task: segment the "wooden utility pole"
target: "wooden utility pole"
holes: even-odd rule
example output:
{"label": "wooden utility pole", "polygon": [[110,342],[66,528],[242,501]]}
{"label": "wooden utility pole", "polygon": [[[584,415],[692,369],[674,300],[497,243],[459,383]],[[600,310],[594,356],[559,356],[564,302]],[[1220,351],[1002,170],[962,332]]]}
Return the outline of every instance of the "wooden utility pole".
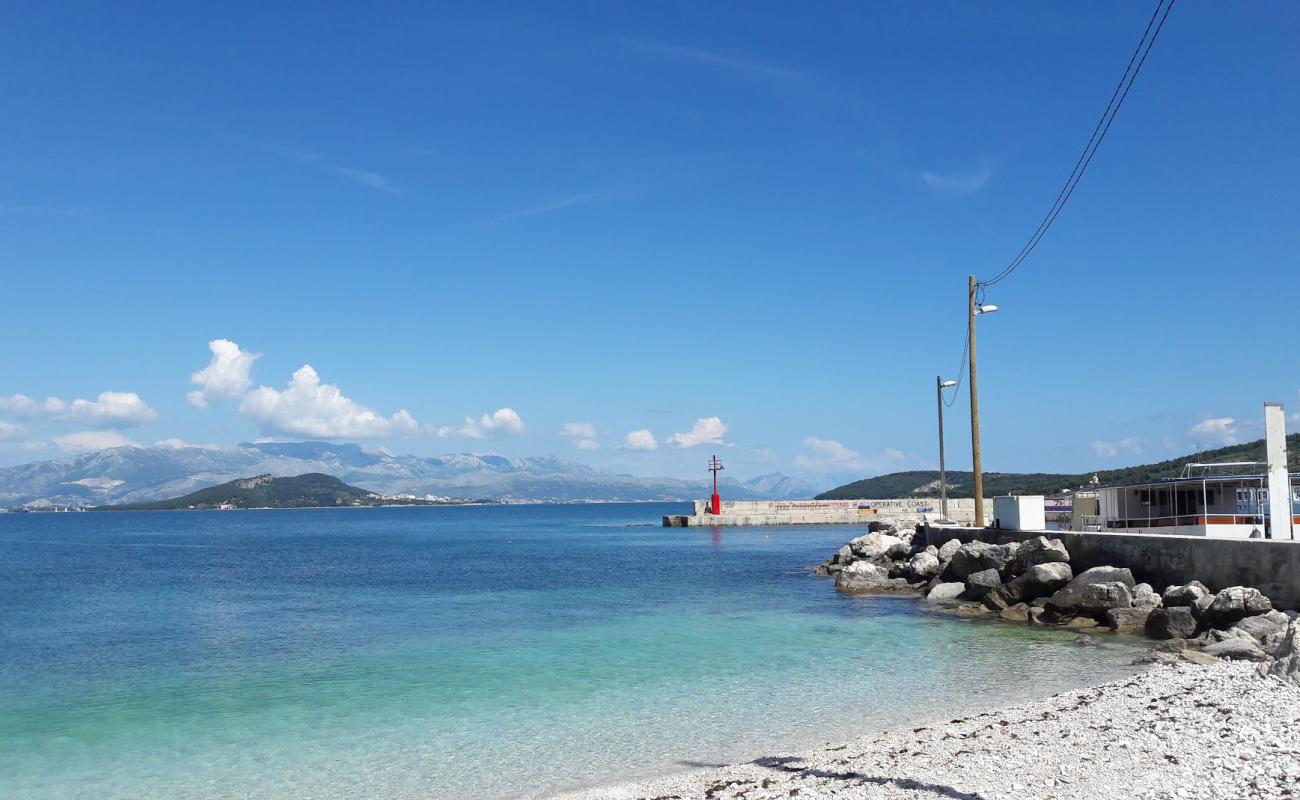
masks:
{"label": "wooden utility pole", "polygon": [[972,273],[969,277],[968,293],[969,380],[974,502],[975,527],[984,527],[984,507],[981,454],[977,375],[976,364],[976,303],[977,285],[975,277]]}
{"label": "wooden utility pole", "polygon": [[941,496],[941,519],[948,521],[948,509],[946,485],[945,453],[944,436],[943,405],[942,391],[944,387],[942,376],[936,375],[936,388],[938,419],[939,449],[939,464]]}

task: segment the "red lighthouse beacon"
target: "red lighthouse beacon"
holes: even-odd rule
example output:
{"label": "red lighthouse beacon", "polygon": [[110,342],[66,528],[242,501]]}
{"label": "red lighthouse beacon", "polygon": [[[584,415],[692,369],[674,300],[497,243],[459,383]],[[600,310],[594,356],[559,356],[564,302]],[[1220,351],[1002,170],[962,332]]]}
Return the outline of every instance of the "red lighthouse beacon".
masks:
{"label": "red lighthouse beacon", "polygon": [[720,515],[720,499],[717,487],[717,473],[724,468],[719,459],[714,454],[710,459],[708,468],[713,474],[713,492],[711,498],[710,513],[716,515]]}

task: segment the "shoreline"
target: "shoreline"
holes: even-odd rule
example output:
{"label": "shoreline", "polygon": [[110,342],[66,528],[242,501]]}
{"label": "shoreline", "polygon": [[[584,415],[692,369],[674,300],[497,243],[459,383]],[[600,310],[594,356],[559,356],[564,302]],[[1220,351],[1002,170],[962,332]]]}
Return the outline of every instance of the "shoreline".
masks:
{"label": "shoreline", "polygon": [[[650,778],[540,795],[548,800],[700,800],[851,797],[983,800],[998,798],[1072,798],[1117,797],[1156,798],[1300,797],[1300,689],[1257,675],[1251,663],[1221,662],[1208,665],[1157,664],[1134,676],[1002,707],[973,706],[946,719],[891,726],[804,752],[772,754],[746,762],[664,774]],[[1032,683],[1032,675],[1019,673],[1008,678]]]}

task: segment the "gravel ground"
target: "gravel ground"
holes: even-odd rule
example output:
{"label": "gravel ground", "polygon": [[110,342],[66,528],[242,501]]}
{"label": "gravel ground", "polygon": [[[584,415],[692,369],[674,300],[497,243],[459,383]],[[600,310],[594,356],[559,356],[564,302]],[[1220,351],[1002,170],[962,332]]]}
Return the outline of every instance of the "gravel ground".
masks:
{"label": "gravel ground", "polygon": [[[802,754],[770,756],[748,763],[561,795],[556,800],[684,800],[688,798],[764,800],[779,798],[909,798],[975,800],[1042,798],[1271,798],[1300,798],[1300,689],[1256,676],[1253,664],[1223,662],[1205,666],[1187,664],[1159,665],[1138,676],[1019,705],[932,724],[890,730]],[[1031,666],[1014,680],[1032,681]]]}

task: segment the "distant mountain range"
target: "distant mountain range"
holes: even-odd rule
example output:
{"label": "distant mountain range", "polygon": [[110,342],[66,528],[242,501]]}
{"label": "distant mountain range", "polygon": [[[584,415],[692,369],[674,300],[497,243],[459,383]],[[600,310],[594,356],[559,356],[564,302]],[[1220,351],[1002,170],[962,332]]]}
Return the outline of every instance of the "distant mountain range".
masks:
{"label": "distant mountain range", "polygon": [[[1073,474],[1049,473],[984,473],[984,492],[986,496],[1013,494],[1033,494],[1056,495],[1066,490],[1076,490],[1088,484],[1095,474],[1101,485],[1117,485],[1179,476],[1187,462],[1212,463],[1262,461],[1266,459],[1264,439],[1138,466]],[[818,495],[818,499],[902,498],[912,496],[937,496],[939,492],[939,474],[937,470],[892,473],[849,483]],[[950,497],[973,497],[973,472],[948,470],[946,474]],[[1300,433],[1286,437],[1290,472],[1300,472]]]}
{"label": "distant mountain range", "polygon": [[[510,458],[492,455],[454,454],[431,457],[392,455],[351,444],[308,441],[289,443],[244,443],[228,449],[149,447],[119,447],[57,459],[0,468],[0,506],[90,506],[165,500],[247,476],[265,474],[283,477],[314,473],[332,475],[356,487],[385,494],[429,494],[460,499],[529,500],[563,502],[590,500],[617,501],[674,501],[706,498],[711,489],[707,480],[643,477],[609,472],[552,457]],[[813,496],[815,487],[776,473],[746,481],[720,480],[724,494],[735,499],[798,499]]]}

